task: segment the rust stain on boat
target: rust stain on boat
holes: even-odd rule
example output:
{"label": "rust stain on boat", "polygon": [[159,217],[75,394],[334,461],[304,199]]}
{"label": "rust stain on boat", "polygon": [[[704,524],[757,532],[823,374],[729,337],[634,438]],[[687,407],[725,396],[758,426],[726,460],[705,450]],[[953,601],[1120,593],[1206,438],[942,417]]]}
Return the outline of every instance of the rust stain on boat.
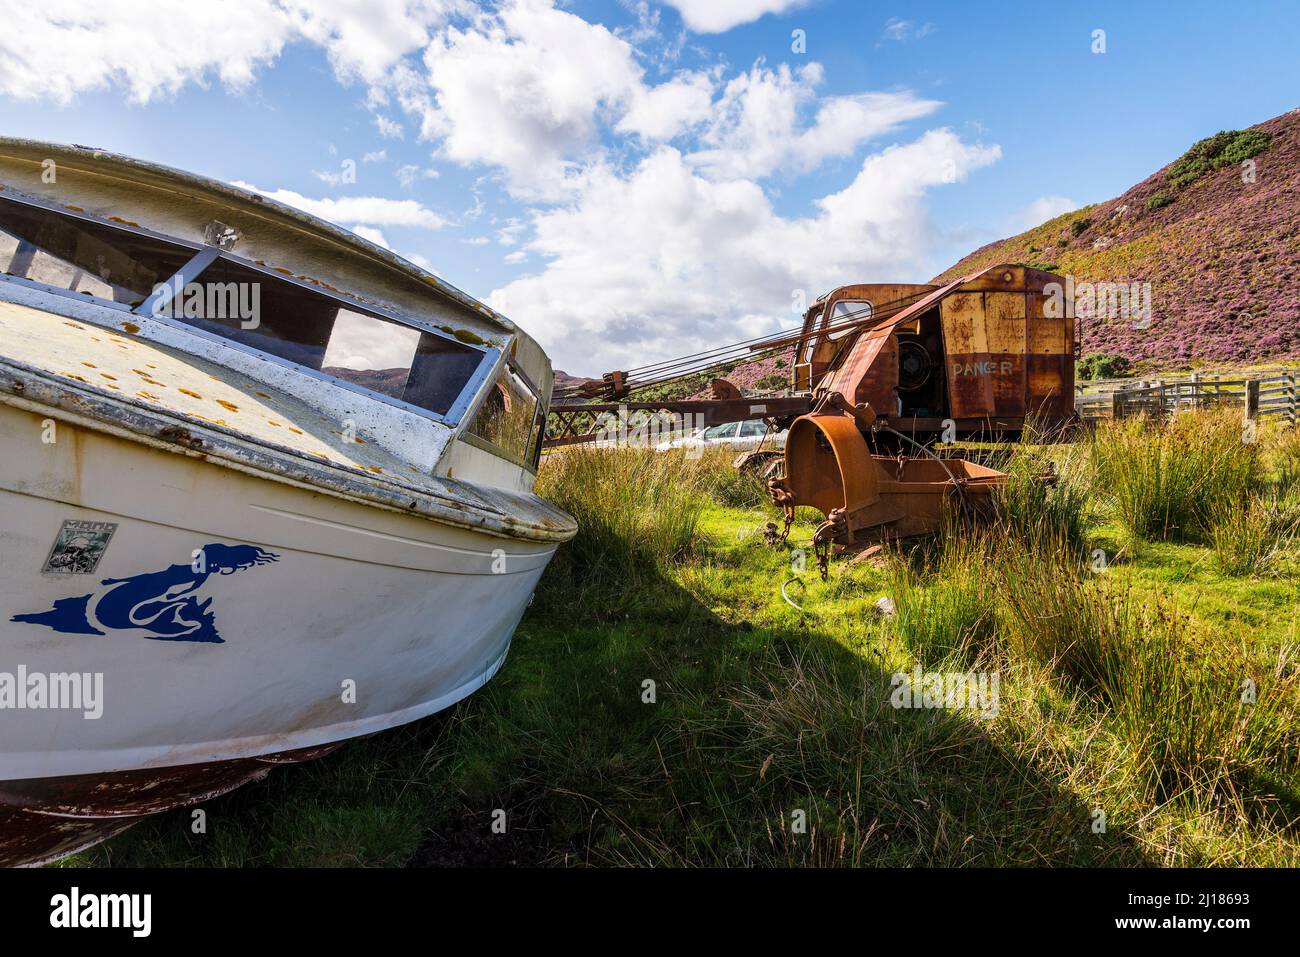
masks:
{"label": "rust stain on boat", "polygon": [[149,815],[210,800],[245,784],[265,778],[276,765],[300,763],[320,758],[340,748],[343,742],[333,742],[322,746],[218,762],[0,782],[0,867],[45,862],[111,837]]}

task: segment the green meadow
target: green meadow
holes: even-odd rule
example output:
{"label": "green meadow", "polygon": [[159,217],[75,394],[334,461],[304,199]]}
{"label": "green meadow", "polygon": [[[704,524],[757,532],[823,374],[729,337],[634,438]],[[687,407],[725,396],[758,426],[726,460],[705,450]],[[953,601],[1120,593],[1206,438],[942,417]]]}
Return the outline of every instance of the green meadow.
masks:
{"label": "green meadow", "polygon": [[[438,866],[442,865],[655,866],[1300,866],[1300,434],[1274,425],[1245,445],[1235,417],[1205,412],[1180,415],[1168,426],[1125,420],[1062,444],[1032,441],[995,450],[1013,478],[985,522],[952,521],[941,535],[891,546],[873,561],[834,560],[823,583],[808,545],[820,516],[802,509],[785,545],[765,545],[764,526],[779,518],[756,477],[735,473],[727,456],[573,449],[545,460],[538,488],[581,520],[579,536],[559,551],[517,633],[506,665],[491,683],[452,710],[354,743],[315,763],[276,769],[267,779],[206,803],[207,833],[192,834],[189,808],[156,817],[64,864],[127,866]],[[922,705],[929,685],[910,686],[919,673],[996,678],[996,700],[983,707],[896,707],[901,687]],[[1054,487],[1033,480],[1048,460],[1060,475]]]}

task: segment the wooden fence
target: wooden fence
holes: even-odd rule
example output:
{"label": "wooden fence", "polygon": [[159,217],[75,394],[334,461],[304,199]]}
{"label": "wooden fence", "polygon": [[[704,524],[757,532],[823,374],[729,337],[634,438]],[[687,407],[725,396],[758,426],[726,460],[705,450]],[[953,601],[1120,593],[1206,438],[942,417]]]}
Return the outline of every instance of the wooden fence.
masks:
{"label": "wooden fence", "polygon": [[1084,421],[1140,415],[1165,417],[1184,409],[1199,409],[1225,406],[1242,408],[1244,419],[1252,421],[1268,417],[1278,417],[1294,425],[1298,422],[1297,385],[1298,373],[1289,372],[1268,377],[1230,378],[1194,374],[1174,379],[1148,380],[1108,380],[1103,383],[1089,383],[1099,391],[1076,393],[1076,410]]}

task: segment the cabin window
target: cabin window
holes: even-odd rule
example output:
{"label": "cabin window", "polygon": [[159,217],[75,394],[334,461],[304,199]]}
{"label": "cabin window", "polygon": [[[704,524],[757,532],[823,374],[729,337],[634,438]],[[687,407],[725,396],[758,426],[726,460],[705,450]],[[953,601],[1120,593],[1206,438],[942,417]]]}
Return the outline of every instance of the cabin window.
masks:
{"label": "cabin window", "polygon": [[136,303],[146,298],[157,284],[172,276],[194,255],[194,251],[152,237],[75,217],[46,208],[0,198],[0,272],[60,289],[118,303]]}
{"label": "cabin window", "polygon": [[452,417],[491,351],[383,317],[337,297],[220,255],[179,290],[180,272],[203,248],[180,245],[136,231],[0,195],[0,273],[108,302],[144,307],[159,318],[174,321],[443,417]]}
{"label": "cabin window", "polygon": [[468,430],[469,433],[494,445],[522,464],[535,464],[541,433],[541,421],[538,397],[519,373],[506,363],[485,397]]}
{"label": "cabin window", "polygon": [[[863,300],[840,300],[833,306],[830,318],[830,324],[834,326],[844,323],[862,322],[871,318],[873,313],[873,307],[871,302]],[[853,330],[843,329],[828,335],[832,341],[838,340]]]}
{"label": "cabin window", "polygon": [[204,270],[199,278],[161,308],[160,315],[329,376],[446,417],[484,359],[484,350],[378,316],[296,283],[280,279],[223,257]]}

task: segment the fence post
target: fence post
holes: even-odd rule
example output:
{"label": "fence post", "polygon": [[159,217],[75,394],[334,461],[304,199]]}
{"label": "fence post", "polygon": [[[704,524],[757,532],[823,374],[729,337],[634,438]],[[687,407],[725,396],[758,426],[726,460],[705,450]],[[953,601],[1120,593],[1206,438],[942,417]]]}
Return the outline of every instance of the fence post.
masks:
{"label": "fence post", "polygon": [[1286,393],[1288,409],[1287,416],[1290,424],[1293,426],[1297,423],[1297,405],[1296,378],[1294,374],[1288,374],[1285,376],[1286,384]]}
{"label": "fence post", "polygon": [[1190,383],[1191,387],[1190,392],[1192,409],[1200,410],[1202,406],[1200,391],[1200,377],[1198,373],[1193,372],[1190,377]]}
{"label": "fence post", "polygon": [[1111,402],[1111,419],[1117,420],[1123,417],[1123,410],[1122,391],[1117,389],[1110,394]]}
{"label": "fence post", "polygon": [[1260,380],[1245,380],[1243,400],[1244,404],[1243,413],[1243,424],[1255,422],[1259,417]]}

